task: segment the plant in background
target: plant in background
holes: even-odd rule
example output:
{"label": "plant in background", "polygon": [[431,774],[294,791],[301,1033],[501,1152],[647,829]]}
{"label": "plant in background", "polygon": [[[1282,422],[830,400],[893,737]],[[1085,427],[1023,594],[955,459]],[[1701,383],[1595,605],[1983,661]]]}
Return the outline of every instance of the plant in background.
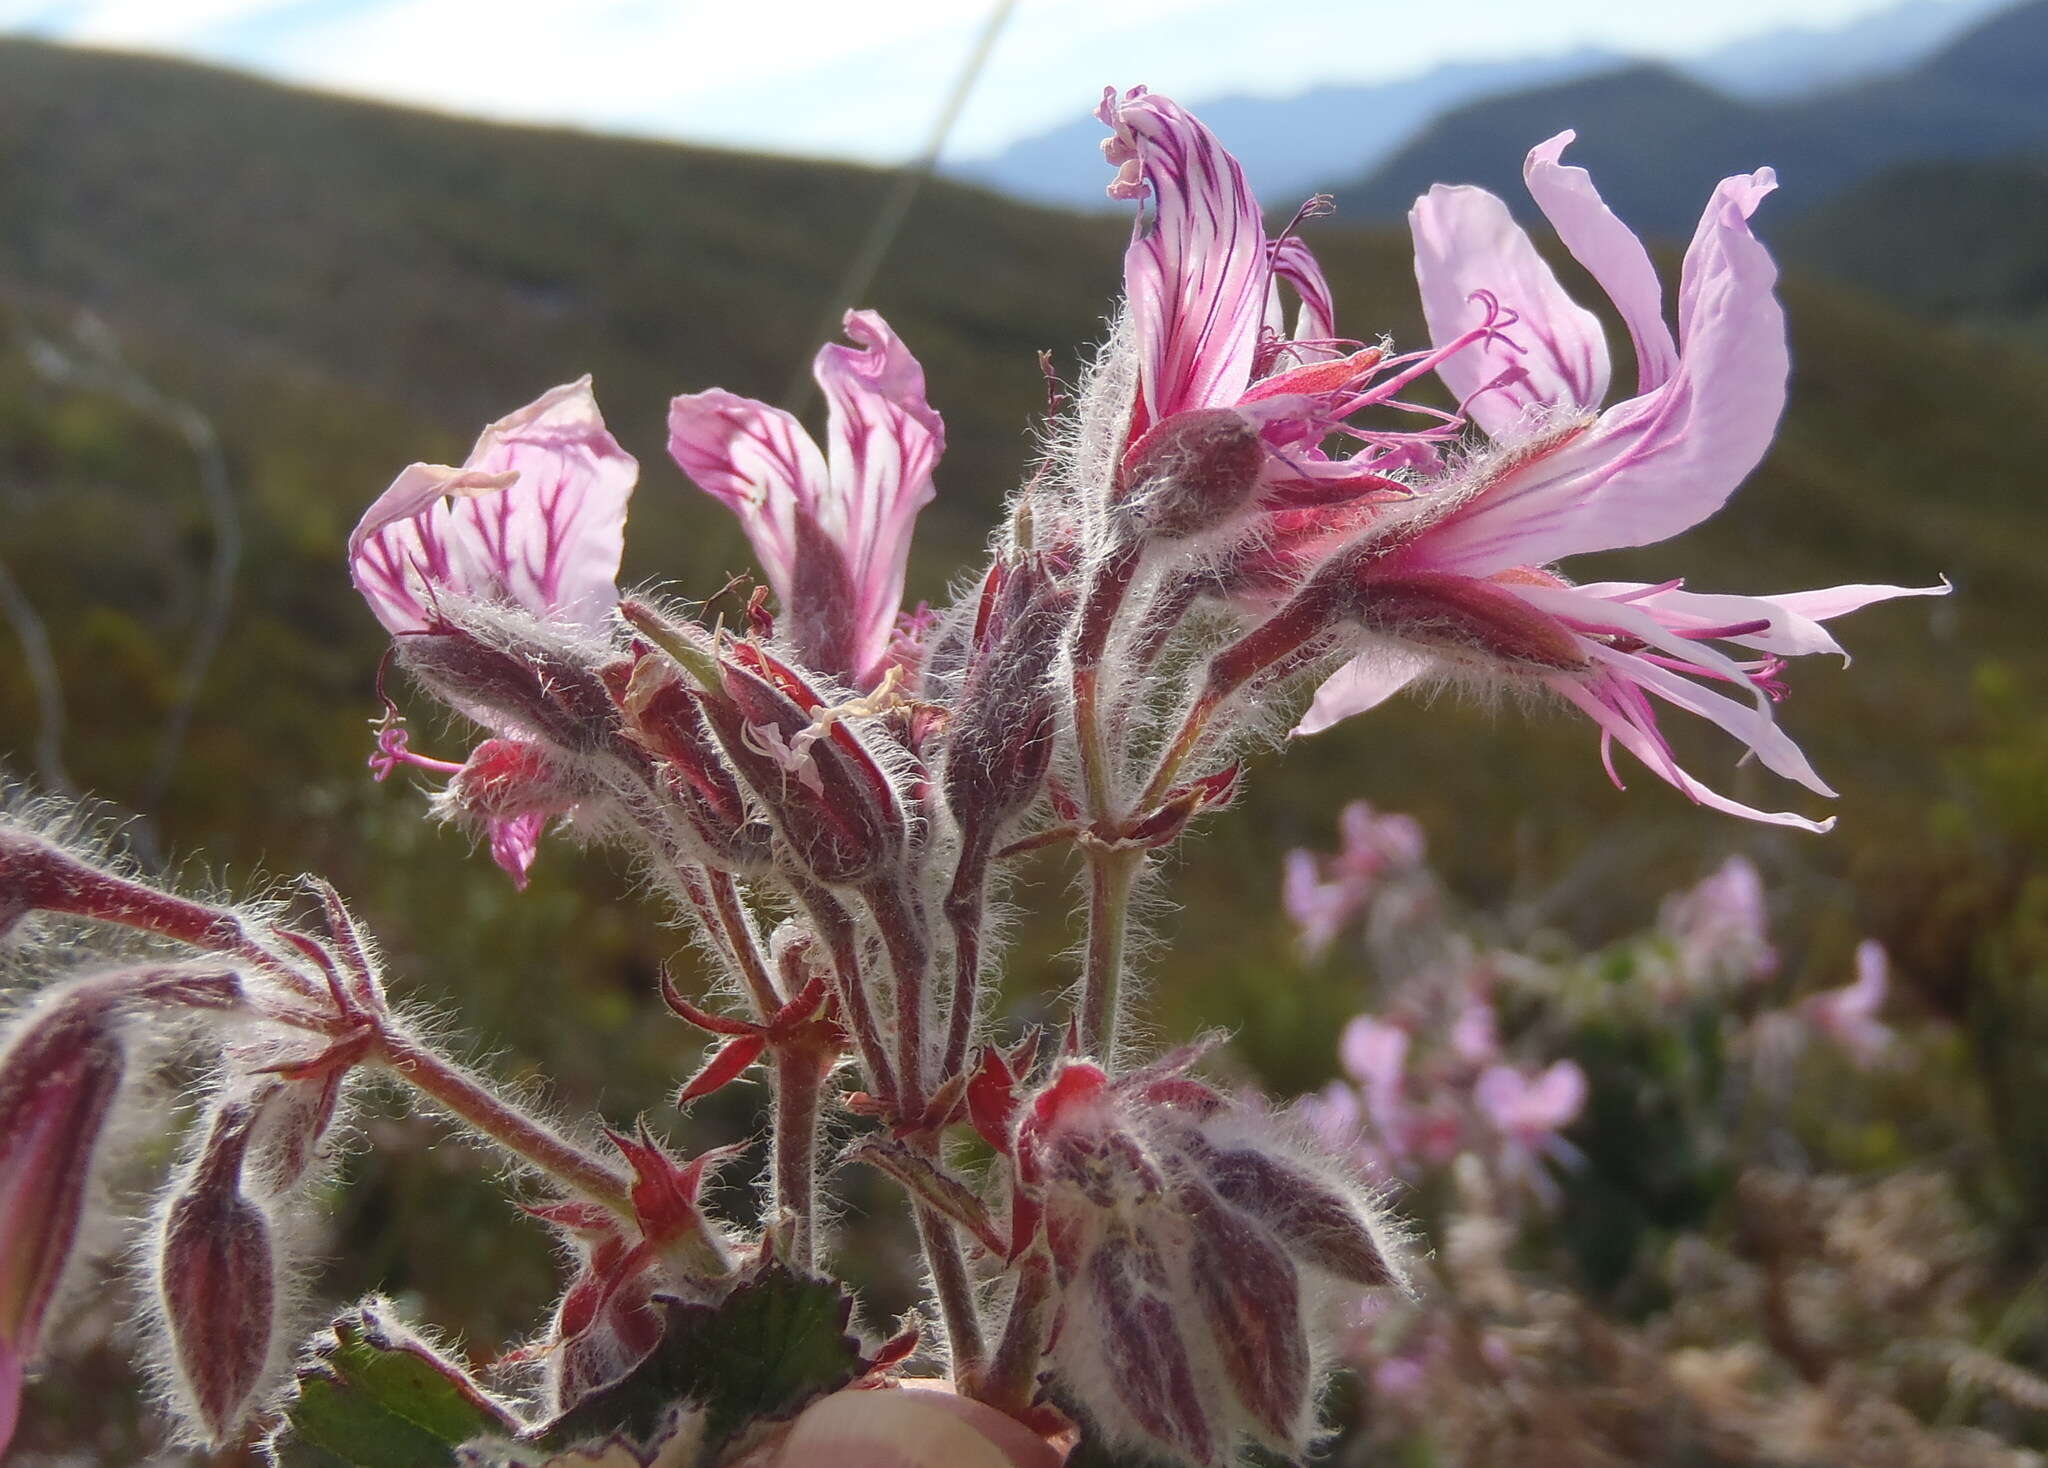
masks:
{"label": "plant in background", "polygon": [[[711,973],[705,992],[664,976],[667,1007],[715,1045],[678,1097],[685,1108],[758,1069],[771,1090],[757,1208],[713,1211],[704,1186],[752,1152],[679,1153],[645,1120],[623,1130],[551,1120],[465,1065],[388,995],[378,950],[336,893],[314,878],[255,903],[196,898],[140,881],[59,812],[23,803],[0,829],[0,917],[25,994],[0,1060],[0,1402],[8,1405],[106,1211],[98,1193],[110,1159],[159,1098],[169,1059],[193,1113],[184,1152],[137,1244],[167,1399],[194,1440],[222,1446],[260,1428],[277,1463],[808,1462],[874,1415],[859,1402],[919,1362],[967,1401],[907,1408],[904,1453],[941,1419],[1016,1464],[1076,1441],[1096,1459],[1211,1464],[1304,1451],[1358,1291],[1405,1292],[1408,1253],[1358,1166],[1303,1120],[1197,1078],[1207,1043],[1149,1057],[1130,1039],[1134,902],[1164,853],[1238,789],[1242,757],[1320,684],[1305,732],[1425,677],[1505,679],[1556,693],[1693,800],[1772,822],[1679,771],[1657,727],[1652,697],[1718,724],[1775,771],[1826,792],[1772,717],[1783,656],[1838,649],[1819,622],[1904,588],[1729,598],[1666,584],[1574,586],[1550,565],[1561,556],[1665,539],[1715,511],[1765,452],[1784,400],[1785,352],[1772,266],[1748,228],[1770,174],[1729,180],[1711,198],[1681,278],[1675,338],[1645,253],[1551,141],[1530,155],[1530,189],[1631,327],[1639,392],[1607,407],[1606,344],[1488,194],[1434,190],[1413,215],[1431,346],[1409,353],[1339,334],[1322,274],[1294,226],[1271,238],[1235,161],[1185,110],[1140,89],[1104,97],[1113,196],[1139,202],[1121,313],[960,599],[942,610],[901,606],[912,522],[933,493],[945,435],[916,361],[878,315],[855,311],[815,365],[828,410],[823,448],[786,412],[715,389],[673,401],[669,448],[684,474],[738,515],[768,577],[731,626],[681,602],[615,586],[635,462],[608,432],[585,378],[491,425],[463,466],[412,465],[369,509],[348,545],[354,583],[393,638],[386,665],[478,731],[462,759],[426,756],[387,703],[372,766],[431,778],[433,814],[473,832],[517,884],[557,836],[619,847],[694,931]],[[553,1316],[485,1382],[374,1299],[301,1344],[304,1220],[363,1084],[375,1078],[496,1145],[516,1167],[524,1212],[559,1237],[569,1276]],[[1509,1060],[1479,999],[1453,1015],[1439,1056],[1408,1058],[1395,1019],[1362,1020],[1347,1041],[1379,1155],[1434,1157],[1456,1126],[1485,1128],[1498,1177],[1545,1198],[1585,1074]],[[1005,1033],[998,906],[1019,857],[1057,846],[1075,855],[1085,938],[1064,1026]],[[861,1335],[833,1266],[832,1189],[863,1167],[898,1183],[921,1247],[932,1308],[883,1340]],[[1319,945],[1378,887],[1418,886],[1419,834],[1370,821],[1343,862],[1290,883]],[[1404,1078],[1418,1063],[1447,1066],[1467,1099],[1443,1117]],[[1456,399],[1446,410],[1410,398],[1433,373]]]}
{"label": "plant in background", "polygon": [[[1921,1067],[1949,1041],[1937,1023],[1897,1029],[1883,1020],[1889,960],[1874,939],[1856,945],[1853,980],[1796,997],[1787,990],[1757,868],[1740,856],[1666,903],[1655,929],[1583,955],[1540,933],[1517,943],[1444,897],[1408,820],[1355,804],[1343,811],[1338,854],[1290,853],[1283,879],[1288,905],[1309,954],[1354,954],[1366,974],[1365,1008],[1339,1040],[1343,1077],[1296,1107],[1327,1145],[1402,1188],[1406,1208],[1439,1249],[1415,1267],[1419,1288],[1408,1298],[1360,1294],[1343,1352],[1363,1382],[1363,1420],[1342,1461],[1643,1463],[2029,1465],[2024,1419],[2048,1404],[2048,1381],[2010,1357],[2008,1346],[2038,1318],[2038,1284],[2010,1296],[1990,1242],[1949,1173],[1927,1165],[1863,1174],[1788,1105],[1796,1095],[1822,1095],[1836,1127],[1881,1127],[1883,1094],[1863,1078]],[[1949,1148],[1982,1147],[1966,1130]]]}

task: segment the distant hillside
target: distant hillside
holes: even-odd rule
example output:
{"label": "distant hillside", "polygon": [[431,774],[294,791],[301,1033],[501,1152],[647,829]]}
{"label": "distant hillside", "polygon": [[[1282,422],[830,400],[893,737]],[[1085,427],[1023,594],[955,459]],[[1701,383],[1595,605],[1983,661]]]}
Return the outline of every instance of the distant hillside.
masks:
{"label": "distant hillside", "polygon": [[1720,176],[1768,163],[1777,168],[1793,208],[1819,203],[1896,162],[1992,157],[2048,142],[2048,0],[2032,1],[1985,21],[1908,71],[1808,98],[1775,103],[1738,101],[1666,68],[1646,66],[1475,103],[1445,116],[1366,178],[1336,192],[1346,212],[1361,218],[1398,218],[1433,181],[1473,182],[1517,197],[1521,162],[1529,146],[1568,126],[1581,134],[1573,157],[1594,171],[1609,202],[1639,229],[1669,238],[1689,237],[1707,188]]}
{"label": "distant hillside", "polygon": [[[1581,48],[1555,56],[1454,64],[1384,84],[1318,88],[1283,98],[1226,96],[1199,103],[1200,115],[1230,145],[1262,200],[1275,209],[1291,209],[1299,200],[1372,167],[1446,111],[1471,100],[1597,73],[1622,64],[1614,53]],[[955,174],[1023,200],[1098,211],[1107,205],[1099,148],[1104,129],[1092,116],[1080,116],[1059,127],[1019,141],[992,157],[957,165]]]}
{"label": "distant hillside", "polygon": [[1887,302],[2048,345],[2048,151],[2039,155],[1987,161],[1903,164],[1888,169],[1801,216],[1777,236],[1788,258],[1868,291]]}
{"label": "distant hillside", "polygon": [[[1260,197],[1276,209],[1374,170],[1446,113],[1468,104],[1596,77],[1638,65],[1615,51],[1581,47],[1551,55],[1477,60],[1436,67],[1420,74],[1367,84],[1318,87],[1289,96],[1190,98],[1220,135],[1227,136]],[[1741,38],[1671,65],[1676,74],[1736,98],[1775,102],[1907,71],[2009,0],[1905,0],[1837,25],[1788,26]],[[1103,209],[1105,202],[1095,148],[1102,131],[1090,118],[1081,117],[1015,143],[989,157],[961,162],[952,170],[963,180],[982,183],[1020,199],[1083,209]]]}

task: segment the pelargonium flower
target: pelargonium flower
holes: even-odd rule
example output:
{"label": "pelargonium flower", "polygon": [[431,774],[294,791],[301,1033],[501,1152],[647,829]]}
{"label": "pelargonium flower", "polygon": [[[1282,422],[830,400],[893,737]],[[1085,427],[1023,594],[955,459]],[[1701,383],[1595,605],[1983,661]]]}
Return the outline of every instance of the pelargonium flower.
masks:
{"label": "pelargonium flower", "polygon": [[1432,341],[1446,349],[1434,368],[1493,446],[1427,485],[1411,505],[1383,511],[1357,563],[1362,621],[1380,640],[1325,684],[1297,732],[1314,732],[1374,706],[1420,676],[1463,669],[1514,672],[1544,684],[1599,725],[1610,775],[1616,742],[1699,804],[1762,821],[1824,831],[1829,823],[1752,808],[1710,789],[1681,768],[1659,728],[1653,698],[1702,717],[1730,733],[1771,770],[1824,796],[1833,794],[1771,717],[1783,658],[1842,650],[1820,623],[1880,600],[1949,589],[1862,585],[1769,596],[1698,595],[1681,582],[1572,584],[1547,567],[1564,557],[1666,540],[1716,512],[1765,454],[1784,406],[1788,359],[1774,266],[1748,222],[1777,181],[1769,168],[1723,180],[1710,199],[1683,264],[1675,336],[1664,319],[1661,288],[1644,246],[1604,204],[1585,171],[1559,162],[1568,131],[1531,150],[1525,183],[1568,249],[1610,296],[1634,340],[1638,379],[1634,395],[1605,407],[1611,363],[1598,319],[1570,299],[1498,197],[1478,188],[1436,186],[1410,211],[1421,294]]}
{"label": "pelargonium flower", "polygon": [[[1096,115],[1113,130],[1103,150],[1118,171],[1108,190],[1112,198],[1145,202],[1124,261],[1124,328],[1132,372],[1108,375],[1129,397],[1115,403],[1118,493],[1130,494],[1148,454],[1195,422],[1232,421],[1262,447],[1257,506],[1266,512],[1261,559],[1288,559],[1299,534],[1325,539],[1342,517],[1334,507],[1407,492],[1389,473],[1414,462],[1435,462],[1429,443],[1455,434],[1438,413],[1427,428],[1398,432],[1358,427],[1348,421],[1369,407],[1401,404],[1400,391],[1429,370],[1437,351],[1399,359],[1337,334],[1329,287],[1310,249],[1292,230],[1268,239],[1260,208],[1237,162],[1204,125],[1171,100],[1138,87],[1121,94],[1108,89]],[[1334,458],[1322,446],[1333,433],[1348,436],[1357,451]],[[1282,287],[1298,302],[1290,330]],[[1319,199],[1296,218],[1320,211]]]}
{"label": "pelargonium flower", "polygon": [[[485,429],[462,467],[413,463],[367,510],[349,539],[350,576],[381,623],[398,638],[445,633],[472,604],[513,608],[572,633],[593,633],[603,628],[618,600],[617,581],[628,502],[637,478],[637,463],[607,431],[586,377],[555,389]],[[381,780],[402,764],[453,777],[449,797],[458,811],[469,810],[463,794],[472,789],[488,796],[472,813],[488,835],[493,857],[523,888],[545,822],[566,808],[560,787],[514,774],[534,775],[546,762],[511,730],[481,745],[468,764],[427,758],[410,750],[404,728],[388,720],[371,763]]]}
{"label": "pelargonium flower", "polygon": [[782,606],[784,629],[806,666],[868,692],[896,661],[891,644],[901,607],[911,535],[918,512],[934,497],[933,471],[946,445],[943,419],[928,405],[922,367],[876,312],[848,311],[843,326],[857,346],[825,345],[815,357],[814,374],[828,404],[825,452],[790,413],[718,388],[677,397],[669,410],[670,452],[685,475],[736,513]]}
{"label": "pelargonium flower", "polygon": [[1501,1176],[1521,1183],[1546,1202],[1555,1202],[1558,1189],[1543,1165],[1547,1160],[1575,1167],[1582,1156],[1559,1133],[1579,1117],[1588,1096],[1588,1079],[1580,1066],[1571,1060],[1559,1060],[1534,1075],[1504,1064],[1489,1065],[1473,1086],[1474,1103],[1494,1131]]}

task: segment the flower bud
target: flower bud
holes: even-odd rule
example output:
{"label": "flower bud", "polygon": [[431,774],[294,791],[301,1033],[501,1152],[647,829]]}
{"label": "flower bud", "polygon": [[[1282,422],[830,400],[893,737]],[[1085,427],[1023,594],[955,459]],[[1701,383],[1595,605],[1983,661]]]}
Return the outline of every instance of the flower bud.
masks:
{"label": "flower bud", "polygon": [[689,688],[666,659],[645,654],[612,687],[629,738],[662,763],[660,786],[695,836],[704,844],[716,865],[731,871],[749,873],[766,870],[770,862],[770,830],[755,817],[745,794],[721,752],[701,709],[704,695]]}
{"label": "flower bud", "polygon": [[1227,407],[1191,410],[1173,415],[1152,426],[1131,445],[1124,458],[1117,511],[1139,539],[1181,540],[1212,530],[1240,514],[1256,495],[1268,454],[1256,428],[1239,410]]}
{"label": "flower bud", "polygon": [[1053,751],[1055,724],[1050,675],[1072,607],[1072,595],[1057,586],[1038,557],[1024,557],[1012,563],[998,562],[988,574],[967,667],[947,727],[943,787],[948,806],[962,826],[993,838],[996,828],[1028,807],[1042,785]]}
{"label": "flower bud", "polygon": [[610,744],[617,725],[610,698],[596,672],[577,659],[535,640],[510,649],[491,644],[460,628],[446,627],[433,632],[399,636],[392,645],[401,666],[454,708],[488,728],[505,733],[521,734],[570,751],[595,749]]}
{"label": "flower bud", "polygon": [[1052,1351],[1056,1391],[1088,1417],[1109,1445],[1186,1463],[1223,1464],[1245,1438],[1290,1455],[1301,1451],[1311,1430],[1315,1353],[1310,1334],[1339,1282],[1388,1283],[1396,1278],[1367,1198],[1347,1195],[1300,1165],[1282,1160],[1271,1118],[1232,1103],[1182,1073],[1190,1054],[1112,1080],[1092,1062],[1068,1060],[1020,1110],[1014,1145],[1018,1190],[1040,1208],[1064,1321]]}
{"label": "flower bud", "polygon": [[790,852],[815,880],[828,885],[854,884],[901,860],[909,832],[890,778],[844,720],[817,721],[827,705],[788,668],[751,645],[741,644],[719,664],[722,697],[707,697],[701,706],[730,763],[747,782]]}
{"label": "flower bud", "polygon": [[263,952],[248,936],[240,917],[235,912],[159,891],[90,863],[51,842],[26,832],[0,826],[0,937],[30,911],[57,912],[140,929],[202,949],[258,956]]}
{"label": "flower bud", "polygon": [[103,992],[83,988],[33,1012],[0,1056],[0,1451],[10,1437],[23,1370],[36,1350],[45,1318],[75,1251],[95,1159],[121,1085],[125,1064],[113,1000]]}
{"label": "flower bud", "polygon": [[215,1447],[231,1441],[272,1358],[277,1285],[271,1226],[263,1209],[242,1191],[242,1167],[255,1114],[247,1104],[233,1103],[217,1111],[202,1153],[182,1181],[166,1212],[159,1258],[159,1286],[182,1397]]}

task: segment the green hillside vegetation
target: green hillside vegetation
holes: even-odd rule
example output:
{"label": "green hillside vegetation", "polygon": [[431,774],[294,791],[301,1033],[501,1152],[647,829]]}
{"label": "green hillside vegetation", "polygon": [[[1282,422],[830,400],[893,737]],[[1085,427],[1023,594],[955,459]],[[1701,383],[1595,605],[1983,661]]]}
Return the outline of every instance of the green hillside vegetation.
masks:
{"label": "green hillside vegetation", "polygon": [[2003,159],[1897,165],[1798,218],[1778,236],[1787,256],[1894,304],[2048,347],[2048,152]]}
{"label": "green hillside vegetation", "polygon": [[[341,543],[358,512],[409,459],[458,459],[481,423],[588,369],[619,437],[643,462],[626,573],[708,595],[748,562],[728,516],[688,488],[663,451],[665,398],[712,383],[775,399],[807,360],[836,280],[889,185],[877,172],[464,121],[299,93],[199,67],[9,42],[0,60],[0,555],[47,621],[70,703],[69,771],[117,807],[141,790],[199,602],[210,538],[186,447],[111,398],[43,381],[23,345],[31,334],[61,342],[79,308],[99,313],[154,384],[210,413],[227,447],[249,542],[229,642],[203,691],[185,759],[152,821],[166,849],[206,856],[227,879],[321,869],[353,897],[413,987],[498,1045],[508,1075],[542,1062],[572,1100],[661,1115],[690,1043],[654,1002],[653,974],[678,937],[618,893],[629,874],[552,844],[524,897],[456,837],[425,825],[413,791],[372,784],[364,767],[381,635],[346,583]],[[1591,730],[1557,712],[1409,701],[1267,763],[1175,881],[1175,967],[1156,976],[1169,1029],[1240,1025],[1236,1056],[1283,1092],[1320,1084],[1353,992],[1272,982],[1287,929],[1276,908],[1281,851],[1326,841],[1337,805],[1354,795],[1422,816],[1445,868],[1476,894],[1589,939],[1641,925],[1654,898],[1737,847],[1754,852],[1811,937],[1790,961],[1833,983],[1866,931],[1896,945],[1911,1004],[1979,1020],[1994,980],[2002,997],[1980,1043],[2022,1056],[1989,1083],[2029,1097],[2025,1047],[2048,949],[2036,861],[2048,828],[2044,731],[2030,710],[2048,676],[2039,634],[2048,358],[1886,309],[1868,295],[1798,278],[1788,288],[1797,366],[1796,398],[1778,449],[1725,514],[1681,543],[1575,570],[1686,577],[1697,588],[1767,592],[1840,581],[1955,579],[1957,597],[1870,612],[1847,626],[1856,668],[1798,667],[1784,719],[1843,793],[1841,830],[1826,839],[1763,831],[1694,810],[1646,773],[1623,795],[1605,784]],[[934,597],[967,564],[1029,454],[1043,347],[1069,372],[1112,301],[1122,228],[936,183],[923,194],[869,295],[923,358],[951,440],[913,571],[914,590]],[[550,1269],[537,1231],[508,1251],[498,1206],[426,1132],[364,1164],[377,1175],[350,1196],[333,1290],[419,1290],[449,1326],[495,1341],[546,1299]],[[1316,237],[1350,331],[1419,339],[1407,250],[1391,232],[1322,226]],[[0,657],[0,761],[28,767],[34,704],[12,645]],[[1021,928],[1017,1004],[1062,979],[1066,927],[1054,916]],[[1749,799],[1793,799],[1703,742],[1695,767]],[[1060,912],[1065,871],[1050,861],[1025,902]]]}

